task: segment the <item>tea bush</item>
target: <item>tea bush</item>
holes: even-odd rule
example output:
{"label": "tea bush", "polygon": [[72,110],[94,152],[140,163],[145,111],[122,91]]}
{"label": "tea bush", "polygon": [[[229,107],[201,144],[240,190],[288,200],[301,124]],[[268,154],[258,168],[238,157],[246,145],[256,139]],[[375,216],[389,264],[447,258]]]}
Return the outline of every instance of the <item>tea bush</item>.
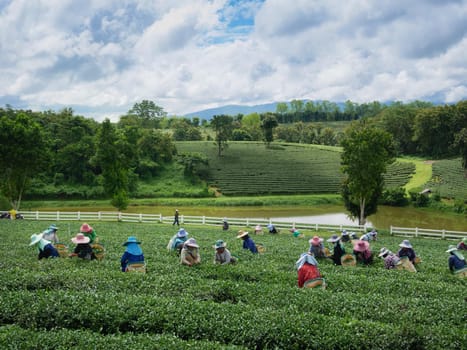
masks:
{"label": "tea bush", "polygon": [[[28,246],[30,235],[45,228],[52,223],[42,222],[1,220],[0,225],[0,246],[2,253],[0,264],[0,347],[11,349],[68,349],[72,348],[121,349],[133,348],[156,349],[194,348],[199,349],[271,348],[290,349],[419,349],[464,348],[467,341],[465,306],[466,281],[453,276],[448,272],[446,247],[452,242],[430,239],[410,238],[411,242],[423,261],[417,273],[384,270],[382,261],[377,258],[372,266],[342,267],[325,260],[320,262],[320,269],[329,284],[327,289],[306,290],[297,288],[294,264],[300,254],[308,249],[308,241],[316,232],[305,231],[306,239],[294,238],[287,233],[275,235],[251,235],[254,240],[265,245],[267,250],[264,254],[256,256],[242,250],[241,241],[235,238],[239,227],[224,231],[219,227],[190,226],[184,228],[199,242],[202,264],[191,268],[179,265],[177,255],[167,252],[165,246],[177,228],[162,224],[92,223],[106,249],[106,255],[103,261],[82,261],[65,258],[38,261],[35,248]],[[124,250],[122,244],[130,234],[141,240],[148,267],[148,274],[127,274],[120,272],[120,257]],[[239,260],[236,265],[220,266],[213,265],[214,250],[212,246],[217,239],[225,239],[230,250]],[[378,241],[371,243],[374,252],[385,246],[395,251],[403,238],[380,233]],[[68,243],[81,224],[60,222],[58,234],[63,243]],[[326,239],[333,232],[319,232]]]}

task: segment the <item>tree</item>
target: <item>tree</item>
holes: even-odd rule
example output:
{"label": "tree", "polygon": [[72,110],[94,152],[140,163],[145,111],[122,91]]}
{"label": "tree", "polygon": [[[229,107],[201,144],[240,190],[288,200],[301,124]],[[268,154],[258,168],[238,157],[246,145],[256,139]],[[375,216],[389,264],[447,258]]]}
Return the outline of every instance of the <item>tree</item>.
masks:
{"label": "tree", "polygon": [[143,100],[143,101],[139,103],[135,103],[128,113],[136,116],[142,121],[142,126],[148,128],[152,127],[156,128],[159,126],[159,122],[161,118],[166,116],[166,113],[163,108],[157,105],[152,101],[147,100]]}
{"label": "tree", "polygon": [[263,131],[263,138],[268,148],[273,140],[273,132],[274,128],[278,126],[278,122],[275,116],[271,113],[267,113],[262,115],[261,127]]}
{"label": "tree", "polygon": [[393,162],[395,154],[392,138],[390,134],[382,130],[369,126],[365,121],[354,123],[347,129],[341,142],[343,149],[341,160],[342,170],[345,175],[342,192],[345,205],[351,216],[358,219],[360,225],[364,225],[367,217],[377,212],[377,202],[382,193],[384,184],[383,174],[386,172],[387,165]]}
{"label": "tree", "polygon": [[233,128],[233,117],[226,115],[214,115],[211,121],[211,125],[215,133],[215,143],[218,148],[218,156],[220,157],[223,150],[228,146],[227,142],[231,135]]}
{"label": "tree", "polygon": [[43,128],[29,116],[22,112],[12,117],[5,115],[0,117],[0,143],[1,147],[0,158],[0,187],[3,194],[9,201],[13,208],[19,210],[22,197],[30,181],[37,173],[46,169],[47,163],[50,157],[49,148],[44,133]]}
{"label": "tree", "polygon": [[458,149],[461,156],[462,162],[462,166],[464,170],[464,177],[467,177],[467,128],[463,128],[460,132],[455,135],[454,146]]}
{"label": "tree", "polygon": [[126,144],[123,139],[119,137],[114,126],[111,123],[109,119],[105,119],[102,123],[101,127],[98,132],[97,139],[97,151],[94,160],[100,168],[102,172],[103,184],[105,192],[108,196],[112,198],[112,204],[120,210],[124,204],[128,202],[129,178],[129,158],[125,151]]}
{"label": "tree", "polygon": [[279,114],[284,114],[288,112],[288,106],[286,102],[278,102],[276,105],[276,112]]}

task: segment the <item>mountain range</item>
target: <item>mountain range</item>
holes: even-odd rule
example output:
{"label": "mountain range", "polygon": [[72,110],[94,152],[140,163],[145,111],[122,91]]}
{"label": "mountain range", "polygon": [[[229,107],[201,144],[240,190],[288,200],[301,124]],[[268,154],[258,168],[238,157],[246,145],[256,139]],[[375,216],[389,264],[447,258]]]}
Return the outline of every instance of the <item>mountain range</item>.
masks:
{"label": "mountain range", "polygon": [[227,105],[203,110],[186,114],[183,116],[189,118],[197,117],[203,119],[210,120],[213,116],[218,115],[229,115],[234,116],[240,114],[246,115],[253,113],[258,113],[275,112],[276,110],[277,102],[272,102],[274,103],[261,104],[249,106],[247,105]]}

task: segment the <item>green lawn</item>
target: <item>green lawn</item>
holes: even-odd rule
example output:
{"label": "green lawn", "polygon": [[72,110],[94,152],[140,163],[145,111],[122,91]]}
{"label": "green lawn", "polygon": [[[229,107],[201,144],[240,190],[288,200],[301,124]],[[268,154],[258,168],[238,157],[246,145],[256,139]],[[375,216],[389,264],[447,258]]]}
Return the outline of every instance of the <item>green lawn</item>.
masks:
{"label": "green lawn", "polygon": [[[199,349],[273,349],[461,349],[467,342],[467,330],[462,306],[465,302],[466,281],[457,278],[448,273],[446,248],[451,242],[419,238],[410,240],[423,261],[416,274],[385,270],[379,258],[369,267],[344,268],[322,260],[320,268],[328,283],[327,290],[304,290],[296,287],[295,261],[308,247],[307,241],[316,233],[305,230],[306,239],[296,239],[288,234],[252,236],[257,243],[263,243],[267,250],[263,255],[255,256],[241,249],[241,242],[235,238],[239,226],[223,232],[221,228],[199,226],[185,227],[191,236],[196,238],[201,247],[202,265],[191,268],[180,266],[176,256],[166,251],[166,244],[176,230],[170,225],[158,225],[92,222],[106,250],[105,260],[87,262],[64,258],[38,262],[35,249],[28,246],[31,233],[41,231],[52,223],[46,222],[0,220],[0,248],[2,252],[0,275],[0,347],[6,349],[67,349],[78,348],[109,349],[176,349],[188,347]],[[124,249],[122,244],[130,234],[141,240],[149,271],[144,275],[120,273],[119,260]],[[231,252],[240,258],[236,266],[214,266],[212,246],[217,239],[225,239]],[[59,237],[67,244],[81,224],[77,222],[59,222]],[[395,251],[402,238],[383,235],[371,246],[376,253],[383,245]],[[332,232],[321,232],[322,237],[328,238]]]}

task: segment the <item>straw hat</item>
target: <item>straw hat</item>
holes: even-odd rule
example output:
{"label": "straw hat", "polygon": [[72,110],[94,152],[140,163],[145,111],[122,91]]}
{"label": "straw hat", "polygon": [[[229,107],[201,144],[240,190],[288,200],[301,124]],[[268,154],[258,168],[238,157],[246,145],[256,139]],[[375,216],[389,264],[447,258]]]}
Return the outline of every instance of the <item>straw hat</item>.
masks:
{"label": "straw hat", "polygon": [[458,251],[457,247],[454,245],[449,245],[448,250],[446,250],[447,253],[454,252],[454,251]]}
{"label": "straw hat", "polygon": [[404,248],[412,248],[412,246],[409,241],[410,240],[403,240],[402,243],[399,244],[399,247]]}
{"label": "straw hat", "polygon": [[180,228],[178,232],[177,233],[177,237],[182,238],[187,236],[188,234],[188,233],[184,228]]}
{"label": "straw hat", "polygon": [[367,241],[359,240],[354,243],[353,249],[358,252],[362,252],[368,249],[369,247],[369,243]]}
{"label": "straw hat", "polygon": [[327,242],[331,242],[332,243],[336,242],[341,238],[337,235],[336,234],[332,235],[328,240],[327,238]]}
{"label": "straw hat", "polygon": [[227,244],[222,240],[217,240],[214,246],[213,247],[214,249],[225,248]]}
{"label": "straw hat", "polygon": [[309,240],[309,243],[314,246],[319,246],[323,240],[323,239],[318,236],[314,236],[313,238]]}
{"label": "straw hat", "polygon": [[239,229],[238,234],[236,238],[242,238],[248,235],[249,233],[246,231],[240,230]]}
{"label": "straw hat", "polygon": [[127,241],[123,243],[123,246],[126,246],[133,243],[137,244],[141,244],[142,243],[135,238],[137,237],[131,236],[129,237],[128,237]]}
{"label": "straw hat", "polygon": [[93,231],[93,229],[89,224],[85,223],[81,225],[80,232],[88,233]]}
{"label": "straw hat", "polygon": [[42,238],[42,234],[32,234],[31,237],[31,241],[29,245],[31,246],[37,244]]}
{"label": "straw hat", "polygon": [[383,247],[383,249],[382,247],[378,256],[379,257],[384,257],[390,253],[390,252],[387,248]]}
{"label": "straw hat", "polygon": [[82,233],[77,233],[76,236],[71,239],[72,243],[77,244],[85,244],[90,242],[90,238],[86,236]]}
{"label": "straw hat", "polygon": [[194,238],[191,238],[187,240],[184,244],[184,245],[195,248],[199,248],[199,246]]}

